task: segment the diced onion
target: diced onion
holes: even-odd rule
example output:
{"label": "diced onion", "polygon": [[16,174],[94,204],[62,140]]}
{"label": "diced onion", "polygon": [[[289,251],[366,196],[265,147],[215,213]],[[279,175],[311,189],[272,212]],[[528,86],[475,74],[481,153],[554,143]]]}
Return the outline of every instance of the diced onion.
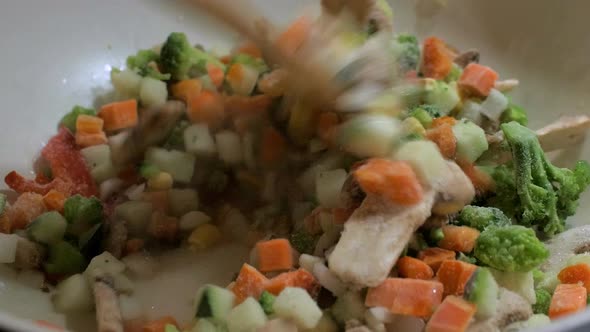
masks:
{"label": "diced onion", "polygon": [[130,200],[137,201],[142,199],[143,193],[145,190],[145,183],[141,183],[143,184],[134,185],[130,186],[125,192],[125,196],[127,196]]}
{"label": "diced onion", "polygon": [[481,105],[482,113],[491,120],[498,121],[502,113],[508,106],[509,102],[506,96],[496,89],[492,89],[489,94],[487,98],[483,101]]}
{"label": "diced onion", "polygon": [[110,197],[117,192],[122,188],[124,184],[122,180],[118,178],[113,178],[106,180],[100,184],[99,188],[101,200],[105,200]]}

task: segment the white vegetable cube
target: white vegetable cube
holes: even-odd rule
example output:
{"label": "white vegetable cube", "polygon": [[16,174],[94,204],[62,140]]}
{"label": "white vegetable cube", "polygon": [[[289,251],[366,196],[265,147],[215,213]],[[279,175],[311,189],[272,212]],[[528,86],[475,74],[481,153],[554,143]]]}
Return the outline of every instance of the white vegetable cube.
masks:
{"label": "white vegetable cube", "polygon": [[322,264],[326,261],[322,258],[316,256],[305,254],[301,254],[299,258],[299,266],[304,269],[311,273],[313,273],[314,265],[318,263]]}
{"label": "white vegetable cube", "polygon": [[138,74],[131,70],[128,69],[123,71],[111,71],[111,81],[116,91],[120,94],[127,97],[137,97],[139,94],[142,77]]}
{"label": "white vegetable cube", "polygon": [[256,331],[256,329],[263,327],[267,321],[266,315],[257,300],[251,297],[249,297],[243,302],[231,310],[227,317],[227,325],[229,332],[249,332]]}
{"label": "white vegetable cube", "polygon": [[185,129],[184,134],[184,142],[186,151],[193,153],[197,155],[203,155],[208,156],[216,154],[216,148],[214,140],[210,132],[209,127],[205,124],[193,124]]}
{"label": "white vegetable cube", "polygon": [[84,148],[80,150],[81,153],[89,167],[93,168],[106,163],[111,163],[111,153],[110,146],[106,144],[99,144],[101,145],[96,145]]}
{"label": "white vegetable cube", "polygon": [[449,84],[442,81],[438,81],[427,78],[425,86],[426,93],[425,98],[426,103],[435,105],[445,115],[455,108],[460,101],[460,99],[457,88],[456,81]]}
{"label": "white vegetable cube", "polygon": [[173,216],[179,217],[189,212],[198,210],[199,206],[199,196],[197,191],[193,189],[188,188],[186,189],[174,189],[170,190],[168,195],[170,211]]}
{"label": "white vegetable cube", "polygon": [[152,107],[160,105],[165,103],[167,99],[168,95],[167,87],[165,82],[149,77],[144,77],[141,81],[139,95],[141,104],[147,107]]}
{"label": "white vegetable cube", "polygon": [[53,299],[56,309],[61,312],[75,312],[88,311],[92,310],[94,304],[93,301],[94,298],[91,289],[89,281],[81,274],[76,274],[61,282],[57,287],[55,295]]}
{"label": "white vegetable cube", "polygon": [[135,236],[144,234],[151,217],[153,208],[151,202],[139,201],[128,201],[114,207],[115,216],[126,222],[126,225],[130,234]]}
{"label": "white vegetable cube", "polygon": [[17,235],[0,233],[0,263],[12,263],[15,261],[17,245],[19,237]]}
{"label": "white vegetable cube", "polygon": [[390,153],[393,146],[401,137],[404,133],[400,121],[394,118],[384,115],[361,115],[354,118],[343,124],[338,131],[337,140],[338,145],[344,150],[349,152],[359,157],[377,157],[384,156]]}
{"label": "white vegetable cube", "polygon": [[179,227],[181,231],[190,231],[203,224],[209,223],[211,221],[211,217],[200,211],[190,211],[182,216],[179,221]]}
{"label": "white vegetable cube", "polygon": [[240,136],[235,132],[228,130],[224,130],[219,132],[215,135],[215,139],[219,156],[221,160],[222,160],[228,164],[239,164],[243,159],[242,144]]}
{"label": "white vegetable cube", "polygon": [[290,319],[295,322],[300,329],[312,329],[317,325],[322,317],[322,312],[316,303],[304,289],[298,288],[287,287],[276,297],[273,307],[276,315],[281,318]]}
{"label": "white vegetable cube", "polygon": [[408,162],[412,167],[423,182],[428,184],[432,184],[442,177],[447,168],[445,159],[441,154],[436,144],[430,141],[411,141],[404,144],[394,155],[394,159]]}
{"label": "white vegetable cube", "polygon": [[475,162],[489,147],[485,133],[483,129],[474,123],[467,121],[462,121],[453,126],[453,132],[457,142],[457,156],[469,162]]}
{"label": "white vegetable cube", "polygon": [[125,264],[116,258],[111,254],[106,251],[101,254],[93,258],[84,272],[89,281],[93,281],[94,278],[99,277],[105,275],[109,275],[114,277],[122,273],[126,268]]}
{"label": "white vegetable cube", "polygon": [[492,120],[498,120],[503,112],[503,111],[507,109],[509,102],[507,97],[499,91],[495,89],[492,89],[489,94],[487,98],[483,101],[481,105],[482,113]]}
{"label": "white vegetable cube", "polygon": [[196,157],[193,154],[176,150],[168,150],[161,148],[152,147],[146,152],[145,159],[148,163],[152,163],[162,171],[169,173],[175,181],[183,183],[189,183],[192,179]]}
{"label": "white vegetable cube", "polygon": [[328,208],[335,208],[340,206],[340,193],[343,185],[347,177],[347,173],[343,168],[334,170],[319,172],[316,177],[316,196],[321,206]]}
{"label": "white vegetable cube", "polygon": [[330,270],[326,267],[324,263],[316,263],[313,268],[313,274],[322,286],[331,292],[334,296],[340,296],[346,292],[346,285]]}

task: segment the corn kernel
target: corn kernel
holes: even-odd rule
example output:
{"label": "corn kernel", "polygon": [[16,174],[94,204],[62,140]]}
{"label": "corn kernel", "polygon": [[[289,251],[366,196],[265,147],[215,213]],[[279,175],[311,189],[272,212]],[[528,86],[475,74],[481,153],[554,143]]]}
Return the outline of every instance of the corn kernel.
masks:
{"label": "corn kernel", "polygon": [[420,122],[420,121],[413,117],[407,117],[402,123],[403,128],[406,135],[416,134],[422,136],[426,135],[426,131],[425,129]]}
{"label": "corn kernel", "polygon": [[171,188],[172,188],[173,183],[173,179],[172,177],[169,173],[165,172],[159,172],[159,173],[149,179],[147,183],[149,189],[154,190],[167,190]]}
{"label": "corn kernel", "polygon": [[220,241],[222,235],[219,229],[215,225],[209,224],[202,224],[195,229],[191,234],[188,239],[188,243],[194,248],[199,249],[204,249],[210,247]]}

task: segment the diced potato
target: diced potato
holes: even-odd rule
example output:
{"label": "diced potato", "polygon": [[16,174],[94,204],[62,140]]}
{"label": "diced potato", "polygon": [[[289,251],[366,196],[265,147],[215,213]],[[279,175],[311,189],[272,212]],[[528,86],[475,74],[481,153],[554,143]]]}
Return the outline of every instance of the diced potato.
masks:
{"label": "diced potato", "polygon": [[94,304],[93,297],[89,281],[81,274],[75,274],[61,282],[57,287],[55,295],[53,299],[56,309],[61,312],[67,313],[88,311],[92,310]]}
{"label": "diced potato", "polygon": [[322,316],[322,312],[315,301],[312,299],[307,291],[301,288],[286,287],[277,297],[274,303],[273,308],[277,317],[289,319],[295,322],[300,329],[312,329],[318,324]]}

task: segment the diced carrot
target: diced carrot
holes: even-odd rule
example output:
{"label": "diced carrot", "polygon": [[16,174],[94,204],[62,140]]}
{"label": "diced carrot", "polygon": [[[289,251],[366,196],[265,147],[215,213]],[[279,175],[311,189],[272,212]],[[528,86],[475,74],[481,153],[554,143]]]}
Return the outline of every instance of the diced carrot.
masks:
{"label": "diced carrot", "polygon": [[258,46],[254,43],[250,41],[246,41],[242,43],[234,50],[233,54],[244,54],[249,55],[255,58],[261,58],[262,56],[262,52]]}
{"label": "diced carrot", "polygon": [[466,330],[470,323],[476,311],[476,306],[473,304],[457,296],[447,296],[437,309],[428,322],[425,328],[425,332],[462,332]]}
{"label": "diced carrot", "polygon": [[224,77],[224,73],[222,68],[221,68],[217,65],[210,63],[206,65],[207,72],[211,81],[216,88],[220,88],[223,83]]}
{"label": "diced carrot", "polygon": [[7,214],[8,213],[4,213],[0,215],[0,233],[9,234],[12,232],[12,224]]}
{"label": "diced carrot", "polygon": [[558,279],[564,284],[581,284],[588,290],[590,290],[590,266],[584,263],[579,263],[562,269],[558,275]]}
{"label": "diced carrot", "polygon": [[144,325],[146,325],[146,319],[142,317],[138,318],[136,318],[128,320],[124,320],[123,325],[124,332],[142,332],[143,330]]}
{"label": "diced carrot", "polygon": [[301,16],[294,21],[285,31],[280,34],[276,41],[276,46],[282,51],[285,56],[292,56],[304,43],[307,39],[311,31],[312,26],[312,22],[310,18],[306,16]]}
{"label": "diced carrot", "polygon": [[293,257],[291,245],[287,239],[271,239],[273,240],[263,241],[256,244],[256,248],[258,256],[259,270],[262,272],[271,272],[291,269],[293,266]]}
{"label": "diced carrot", "polygon": [[172,96],[188,103],[188,102],[192,96],[198,96],[201,92],[202,88],[202,84],[200,80],[196,79],[186,79],[188,80],[183,80],[171,86],[171,90]]}
{"label": "diced carrot", "polygon": [[261,293],[263,292],[269,281],[268,279],[255,268],[247,264],[244,264],[241,269],[235,281],[231,290],[236,296],[236,305],[251,297],[258,299]]}
{"label": "diced carrot", "polygon": [[194,123],[205,123],[214,128],[221,125],[225,117],[223,98],[216,92],[206,90],[202,90],[200,94],[189,97],[187,110],[190,121]]}
{"label": "diced carrot", "polygon": [[104,130],[111,131],[134,127],[138,122],[137,100],[133,99],[124,101],[116,102],[102,106],[98,116],[104,120]]}
{"label": "diced carrot", "polygon": [[374,158],[369,160],[354,171],[354,176],[363,190],[375,194],[382,195],[394,202],[401,205],[413,205],[419,203],[423,197],[423,190],[416,174],[413,169],[407,162],[401,161],[394,161],[378,158]]}
{"label": "diced carrot", "polygon": [[46,211],[46,208],[43,201],[43,196],[35,193],[28,192],[20,195],[14,203],[7,209],[6,213],[11,223],[13,229],[24,229],[32,220]]}
{"label": "diced carrot", "polygon": [[409,256],[405,256],[400,258],[397,262],[397,266],[398,272],[400,276],[405,278],[420,279],[428,280],[433,278],[434,273],[431,267],[427,265],[424,261]]}
{"label": "diced carrot", "polygon": [[321,112],[317,120],[316,133],[317,136],[324,141],[329,143],[333,142],[336,128],[340,121],[338,115],[334,112]]}
{"label": "diced carrot", "polygon": [[480,234],[479,230],[466,226],[446,225],[442,227],[442,231],[444,235],[443,239],[439,241],[438,246],[445,249],[467,253],[471,252],[475,245],[476,241]]}
{"label": "diced carrot", "polygon": [[354,208],[349,208],[351,209],[345,208],[333,208],[332,211],[334,222],[334,224],[341,225],[345,223],[350,217],[355,210]]}
{"label": "diced carrot", "polygon": [[469,63],[463,71],[458,81],[458,85],[462,92],[468,95],[474,95],[480,97],[488,96],[495,83],[498,78],[498,74],[490,68],[476,63]]}
{"label": "diced carrot", "polygon": [[178,328],[179,326],[175,318],[171,316],[166,316],[159,319],[149,322],[143,327],[142,332],[165,332],[166,325],[172,325]]}
{"label": "diced carrot", "polygon": [[265,285],[264,289],[272,294],[277,295],[283,290],[288,287],[296,287],[304,289],[313,297],[314,297],[318,294],[320,287],[316,279],[311,273],[304,269],[299,269],[297,270],[288,272],[284,272],[273,278]]}
{"label": "diced carrot", "polygon": [[450,159],[454,158],[456,153],[457,141],[452,128],[449,124],[444,123],[435,128],[428,129],[426,132],[426,138],[434,142],[438,147],[442,155],[446,158]]}
{"label": "diced carrot", "polygon": [[169,205],[169,192],[165,190],[161,191],[147,191],[142,194],[142,201],[146,201],[151,203],[154,210],[159,211],[165,213],[168,211]]}
{"label": "diced carrot", "polygon": [[106,144],[108,141],[105,132],[95,133],[86,133],[77,131],[75,134],[75,140],[77,145],[83,148],[96,145]]}
{"label": "diced carrot", "polygon": [[286,151],[286,141],[284,137],[273,127],[269,126],[263,130],[262,137],[260,149],[260,160],[263,166],[270,165],[274,164],[281,160]]}
{"label": "diced carrot", "polygon": [[426,38],[423,45],[421,70],[424,77],[436,79],[444,79],[450,72],[452,68],[454,54],[443,41],[435,37]]}
{"label": "diced carrot", "polygon": [[91,134],[97,134],[103,132],[103,128],[104,122],[101,118],[94,116],[82,114],[77,117],[76,122],[76,132],[86,133]]}
{"label": "diced carrot", "polygon": [[447,250],[440,248],[428,248],[423,250],[418,253],[417,258],[423,261],[432,268],[434,272],[437,272],[443,261],[455,259],[456,253],[453,251]]}
{"label": "diced carrot", "polygon": [[467,283],[477,268],[476,265],[457,260],[446,260],[441,263],[436,275],[436,279],[440,281],[444,286],[444,295],[463,295],[465,287]]}
{"label": "diced carrot", "polygon": [[170,216],[168,216],[159,211],[154,211],[151,217],[147,232],[154,238],[160,240],[171,241],[175,240],[178,233],[179,226],[178,219]]}
{"label": "diced carrot", "polygon": [[556,288],[553,294],[550,305],[548,315],[552,320],[584,310],[586,306],[587,296],[587,290],[583,285],[575,284],[559,284]]}
{"label": "diced carrot", "polygon": [[454,117],[448,116],[442,116],[444,117],[435,118],[432,123],[431,126],[431,128],[436,128],[444,124],[449,124],[447,125],[454,126],[457,122],[457,121]]}
{"label": "diced carrot", "polygon": [[266,95],[244,96],[236,95],[226,96],[224,102],[226,111],[231,115],[235,116],[239,114],[243,114],[258,115],[265,114],[269,109],[272,104],[272,97]]}
{"label": "diced carrot", "polygon": [[288,71],[283,68],[279,68],[274,70],[269,73],[263,75],[259,80],[257,84],[258,88],[262,93],[271,97],[278,97],[283,95],[287,89],[287,85]]}
{"label": "diced carrot", "polygon": [[243,64],[238,63],[234,63],[234,64],[230,66],[227,72],[226,76],[226,80],[229,82],[239,82],[243,80],[244,79],[245,69]]}
{"label": "diced carrot", "polygon": [[389,278],[375,288],[369,288],[365,301],[365,305],[369,307],[382,307],[389,308],[391,312],[395,314],[416,316],[419,317],[429,317],[441,302],[443,293],[443,286],[440,282],[415,279],[401,278]]}
{"label": "diced carrot", "polygon": [[485,172],[480,169],[474,164],[466,161],[460,160],[456,160],[457,164],[460,166],[463,171],[471,181],[478,194],[481,194],[495,190],[495,183],[491,175]]}
{"label": "diced carrot", "polygon": [[137,238],[133,238],[126,241],[124,253],[127,255],[139,252],[140,251],[144,248],[145,241],[143,239]]}
{"label": "diced carrot", "polygon": [[43,202],[48,210],[53,211],[63,212],[63,209],[66,198],[66,196],[62,193],[56,190],[53,189],[43,196]]}
{"label": "diced carrot", "polygon": [[46,329],[58,331],[67,331],[63,327],[47,321],[43,320],[36,320],[34,321],[35,325],[42,327]]}
{"label": "diced carrot", "polygon": [[223,64],[227,65],[230,64],[232,60],[232,56],[230,55],[224,55],[219,58],[219,62],[220,60]]}

